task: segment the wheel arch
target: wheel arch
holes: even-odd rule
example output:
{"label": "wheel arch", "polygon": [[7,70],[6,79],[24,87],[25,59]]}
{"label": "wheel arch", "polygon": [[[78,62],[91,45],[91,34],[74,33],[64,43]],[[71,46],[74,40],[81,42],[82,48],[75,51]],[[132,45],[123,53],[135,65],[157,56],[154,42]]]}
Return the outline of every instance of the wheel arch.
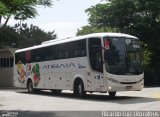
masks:
{"label": "wheel arch", "polygon": [[85,86],[85,80],[84,79],[81,75],[77,74],[79,75],[75,75],[73,82],[72,89],[73,91],[77,82],[78,83],[79,81],[83,81],[82,82],[84,86],[84,91],[86,89]]}

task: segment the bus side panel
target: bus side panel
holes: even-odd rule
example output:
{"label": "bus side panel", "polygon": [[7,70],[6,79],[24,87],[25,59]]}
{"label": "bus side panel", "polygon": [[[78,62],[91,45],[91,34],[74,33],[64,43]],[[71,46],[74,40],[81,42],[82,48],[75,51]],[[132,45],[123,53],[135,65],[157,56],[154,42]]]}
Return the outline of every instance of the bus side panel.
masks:
{"label": "bus side panel", "polygon": [[[39,83],[35,88],[48,89],[67,89],[72,90],[73,78],[75,76],[78,74],[79,74],[85,78],[86,80],[86,72],[89,71],[88,60],[87,62],[87,57],[80,57],[78,58],[73,58],[57,60],[42,62],[38,62],[39,66],[37,66],[39,69],[40,78]],[[32,66],[32,70],[33,68],[34,70],[33,66],[38,63],[34,63]],[[33,75],[33,82],[36,76]],[[86,82],[85,80],[84,85]]]}
{"label": "bus side panel", "polygon": [[14,87],[21,87],[21,84],[18,79],[19,79],[19,74],[16,72],[18,72],[16,68],[15,70],[16,65],[14,66],[14,70],[13,83]]}
{"label": "bus side panel", "polygon": [[25,69],[26,71],[26,66],[24,64],[20,63],[19,63],[15,65],[14,66],[14,74],[13,79],[14,83],[13,83],[15,87],[24,88],[26,88],[27,81],[26,74]]}

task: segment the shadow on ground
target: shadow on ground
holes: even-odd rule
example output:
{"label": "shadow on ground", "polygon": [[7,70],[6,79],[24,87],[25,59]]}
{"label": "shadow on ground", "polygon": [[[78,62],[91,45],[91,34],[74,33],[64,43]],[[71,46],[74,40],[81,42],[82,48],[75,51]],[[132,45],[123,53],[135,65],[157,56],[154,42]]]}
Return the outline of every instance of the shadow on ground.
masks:
{"label": "shadow on ground", "polygon": [[8,110],[3,110],[1,111],[0,112],[0,117],[102,117],[102,112],[98,111],[100,112],[96,111],[98,112],[94,111],[95,112],[91,111],[93,112],[89,111],[26,111],[16,110],[12,110],[6,111]]}
{"label": "shadow on ground", "polygon": [[114,103],[125,104],[129,104],[142,103],[151,102],[160,101],[160,99],[156,98],[147,97],[143,96],[145,97],[133,96],[121,96],[117,95],[116,97],[110,97],[109,95],[105,94],[88,94],[83,98],[76,97],[73,93],[68,93],[64,92],[57,95],[56,95],[49,91],[42,91],[34,93],[29,93],[25,91],[20,91],[17,93],[22,93],[28,95],[28,94],[31,95],[45,96],[50,97],[62,98],[65,99],[63,98],[68,99],[79,100],[99,102],[107,102]]}

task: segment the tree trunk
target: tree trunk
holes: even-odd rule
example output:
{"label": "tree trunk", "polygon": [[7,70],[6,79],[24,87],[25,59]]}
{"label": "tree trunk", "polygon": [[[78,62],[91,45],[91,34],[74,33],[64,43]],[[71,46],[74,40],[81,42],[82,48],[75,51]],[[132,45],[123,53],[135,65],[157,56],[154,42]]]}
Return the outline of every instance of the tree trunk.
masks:
{"label": "tree trunk", "polygon": [[1,23],[2,19],[2,16],[0,16],[0,29],[1,27],[2,21]]}
{"label": "tree trunk", "polygon": [[10,18],[11,17],[8,17],[2,27],[3,28],[6,26]]}

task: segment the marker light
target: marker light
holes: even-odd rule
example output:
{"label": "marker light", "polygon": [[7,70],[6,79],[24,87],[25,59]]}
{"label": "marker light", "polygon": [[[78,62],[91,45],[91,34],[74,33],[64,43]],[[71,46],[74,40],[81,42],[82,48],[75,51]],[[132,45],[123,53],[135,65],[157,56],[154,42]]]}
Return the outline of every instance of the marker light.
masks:
{"label": "marker light", "polygon": [[142,88],[144,88],[144,85],[142,85]]}
{"label": "marker light", "polygon": [[107,87],[110,89],[111,89],[111,87]]}

